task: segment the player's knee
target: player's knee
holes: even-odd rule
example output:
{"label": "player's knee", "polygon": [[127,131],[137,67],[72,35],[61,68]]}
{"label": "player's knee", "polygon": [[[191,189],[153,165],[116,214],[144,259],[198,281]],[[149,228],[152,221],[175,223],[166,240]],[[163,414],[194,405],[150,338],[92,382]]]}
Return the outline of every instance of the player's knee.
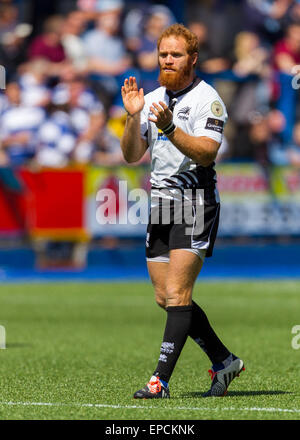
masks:
{"label": "player's knee", "polygon": [[155,300],[159,307],[164,308],[166,307],[166,297],[165,292],[159,291],[161,290],[156,290],[155,293]]}
{"label": "player's knee", "polygon": [[172,306],[181,306],[190,305],[191,303],[191,290],[189,289],[185,289],[178,287],[180,286],[176,286],[168,285],[166,291],[166,305],[167,307]]}

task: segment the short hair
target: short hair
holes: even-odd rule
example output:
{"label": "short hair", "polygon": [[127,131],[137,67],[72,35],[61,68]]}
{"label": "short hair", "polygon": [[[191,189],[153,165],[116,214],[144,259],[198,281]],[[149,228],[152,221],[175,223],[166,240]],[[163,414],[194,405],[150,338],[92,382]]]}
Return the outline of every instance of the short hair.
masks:
{"label": "short hair", "polygon": [[51,16],[50,16],[44,21],[43,26],[43,32],[46,33],[58,33],[60,32],[65,21],[63,16],[59,15],[53,15]]}
{"label": "short hair", "polygon": [[181,37],[186,41],[187,51],[189,55],[191,55],[196,52],[197,53],[198,53],[199,45],[198,39],[195,33],[194,33],[187,28],[183,25],[181,24],[175,23],[164,30],[157,42],[157,48],[159,51],[159,47],[161,43],[162,39],[170,37],[170,36]]}

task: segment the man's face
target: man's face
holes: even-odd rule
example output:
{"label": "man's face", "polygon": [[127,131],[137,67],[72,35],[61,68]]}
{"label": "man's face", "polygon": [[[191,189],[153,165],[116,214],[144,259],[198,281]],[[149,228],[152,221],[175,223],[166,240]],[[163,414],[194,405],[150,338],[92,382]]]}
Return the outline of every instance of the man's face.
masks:
{"label": "man's face", "polygon": [[120,21],[120,11],[118,10],[114,10],[110,11],[102,12],[99,14],[98,21],[98,28],[108,34],[112,36],[117,34],[119,29]]}
{"label": "man's face", "polygon": [[194,73],[193,67],[197,59],[197,54],[189,55],[187,51],[185,39],[181,37],[169,36],[171,37],[163,38],[160,44],[158,54],[158,58],[160,70],[159,80],[160,84],[170,90],[174,91],[183,89],[191,83],[193,79]]}
{"label": "man's face", "polygon": [[7,85],[5,92],[9,102],[15,105],[19,105],[21,101],[21,91],[19,85],[16,83],[11,83]]}
{"label": "man's face", "polygon": [[300,27],[297,23],[297,25],[291,25],[289,29],[288,30],[288,37],[293,46],[294,49],[298,51],[300,50]]}

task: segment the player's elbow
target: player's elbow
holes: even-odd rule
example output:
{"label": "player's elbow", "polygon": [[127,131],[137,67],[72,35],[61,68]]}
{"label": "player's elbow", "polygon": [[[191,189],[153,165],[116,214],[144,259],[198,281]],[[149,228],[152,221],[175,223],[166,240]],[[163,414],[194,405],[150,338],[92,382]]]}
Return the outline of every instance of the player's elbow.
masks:
{"label": "player's elbow", "polygon": [[200,164],[205,167],[206,167],[212,164],[216,158],[220,145],[221,144],[213,140],[205,138],[201,138],[201,142],[200,147],[198,151],[197,158],[196,162]]}
{"label": "player's elbow", "polygon": [[124,159],[127,163],[135,163],[139,161],[143,156],[146,150],[146,148],[141,143],[139,144],[131,144],[121,139],[121,143],[120,144]]}
{"label": "player's elbow", "polygon": [[207,167],[211,165],[214,161],[216,158],[217,154],[216,152],[214,153],[209,153],[200,157],[198,164],[199,162],[203,167]]}
{"label": "player's elbow", "polygon": [[123,156],[125,161],[127,162],[125,163],[131,164],[139,161],[140,159],[140,157],[136,158],[136,157],[129,154],[127,154],[123,152]]}
{"label": "player's elbow", "polygon": [[208,150],[204,151],[198,152],[191,158],[197,163],[204,167],[207,167],[213,163],[216,158],[217,154],[217,151],[206,151]]}
{"label": "player's elbow", "polygon": [[121,139],[121,143],[120,143],[123,156],[124,159],[126,163],[132,163],[136,161],[134,156],[133,151],[131,151],[123,141],[123,139]]}

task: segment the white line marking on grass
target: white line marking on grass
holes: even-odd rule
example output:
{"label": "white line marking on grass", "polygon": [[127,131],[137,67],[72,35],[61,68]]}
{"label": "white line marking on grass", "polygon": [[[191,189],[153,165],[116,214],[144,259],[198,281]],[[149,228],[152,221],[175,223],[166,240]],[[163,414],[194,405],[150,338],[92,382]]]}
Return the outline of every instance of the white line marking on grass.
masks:
{"label": "white line marking on grass", "polygon": [[[84,408],[88,407],[93,408],[100,408],[123,409],[142,409],[146,410],[153,409],[157,409],[162,410],[158,407],[145,405],[146,406],[132,405],[120,405],[89,403],[59,403],[47,402],[14,402],[9,401],[5,402],[0,402],[0,405],[5,406],[31,406],[66,407],[77,407]],[[206,407],[174,407],[170,406],[169,408],[164,408],[166,409],[182,411],[182,410],[193,411],[242,411],[251,412],[255,411],[260,412],[277,412],[296,413],[300,413],[300,409],[296,408],[288,409],[289,408],[261,407],[216,407],[212,408]]]}

